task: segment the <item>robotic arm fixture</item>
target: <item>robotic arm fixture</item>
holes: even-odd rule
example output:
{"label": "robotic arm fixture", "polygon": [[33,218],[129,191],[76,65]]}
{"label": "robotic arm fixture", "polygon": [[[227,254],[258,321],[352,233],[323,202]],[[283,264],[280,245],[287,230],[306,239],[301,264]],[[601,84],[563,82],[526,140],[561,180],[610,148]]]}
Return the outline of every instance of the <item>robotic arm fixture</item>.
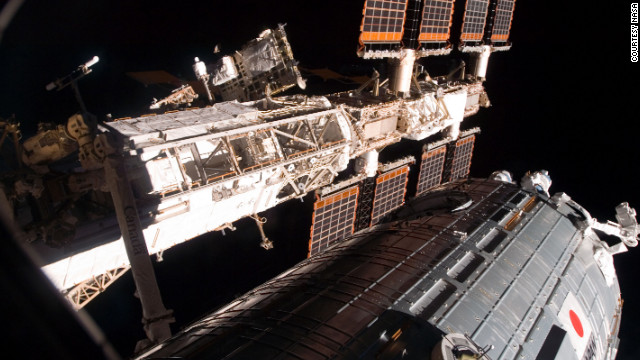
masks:
{"label": "robotic arm fixture", "polygon": [[86,107],[82,99],[77,83],[78,80],[92,72],[93,70],[89,68],[99,62],[99,56],[95,56],[85,63],[81,65],[75,70],[69,74],[64,77],[58,79],[46,85],[46,90],[51,91],[55,89],[59,91],[65,88],[70,85],[73,89],[77,100],[80,106],[82,113],[86,113],[87,111]]}
{"label": "robotic arm fixture", "polygon": [[[640,227],[636,219],[636,211],[626,201],[615,207],[617,223],[609,220],[603,223],[591,217],[587,211],[580,206],[572,202],[572,204],[580,209],[586,219],[587,227],[592,230],[598,230],[608,235],[618,237],[622,242],[611,247],[610,252],[614,254],[627,251],[626,247],[636,247],[638,244],[638,237],[640,234]],[[532,173],[528,172],[521,178],[521,187],[526,190],[544,195],[548,197],[550,196],[548,191],[552,182],[547,170],[541,170]],[[507,182],[511,182],[511,175],[504,171],[491,174],[494,179]],[[569,197],[563,193],[554,194],[552,201],[559,202],[566,202],[571,201]]]}
{"label": "robotic arm fixture", "polygon": [[592,219],[591,226],[593,229],[601,231],[605,234],[618,237],[627,247],[636,247],[638,244],[638,236],[640,233],[640,225],[638,225],[636,218],[636,211],[626,202],[625,202],[615,207],[616,213],[615,217],[618,222],[608,221],[605,223],[598,222],[596,219]]}

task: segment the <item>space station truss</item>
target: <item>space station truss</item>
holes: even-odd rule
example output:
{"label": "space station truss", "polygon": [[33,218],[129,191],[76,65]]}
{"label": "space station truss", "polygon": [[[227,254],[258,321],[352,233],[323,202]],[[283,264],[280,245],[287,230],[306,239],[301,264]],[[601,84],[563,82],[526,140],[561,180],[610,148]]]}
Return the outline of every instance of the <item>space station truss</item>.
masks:
{"label": "space station truss", "polygon": [[[127,166],[130,170],[131,186],[138,199],[138,209],[149,253],[154,254],[202,234],[219,229],[239,219],[263,211],[292,198],[304,196],[307,192],[330,184],[338,172],[344,170],[348,164],[351,134],[349,121],[340,109],[327,109],[325,102],[309,100],[302,106],[262,112],[253,107],[235,103],[223,103],[205,108],[112,122],[110,126],[122,136],[129,149]],[[79,231],[81,236],[104,244],[47,265],[43,269],[58,288],[67,289],[85,281],[89,277],[99,276],[128,263],[122,242],[117,240],[120,236],[116,221],[107,223],[101,228],[90,228]],[[90,266],[73,266],[77,264],[90,264]]]}
{"label": "space station truss", "polygon": [[333,103],[341,105],[353,122],[359,125],[354,127],[355,137],[358,145],[352,148],[352,155],[356,156],[374,149],[383,147],[400,141],[406,134],[396,131],[400,117],[400,110],[403,104],[401,101],[395,100],[381,103],[371,96],[367,94],[363,94],[357,98],[349,95],[347,92],[330,96],[329,100]]}
{"label": "space station truss", "polygon": [[154,100],[153,104],[148,108],[155,110],[165,108],[177,108],[182,105],[186,105],[188,106],[195,101],[198,97],[192,86],[188,85],[184,85],[172,91],[170,95],[158,101]]}
{"label": "space station truss", "polygon": [[75,286],[62,294],[72,305],[75,310],[82,308],[101,293],[105,291],[107,287],[112,284],[130,269],[130,265],[126,265],[115,269],[112,269],[100,275],[95,276],[92,278]]}
{"label": "space station truss", "polygon": [[[230,227],[237,220],[262,212],[290,199],[302,197],[312,191],[330,186],[339,172],[346,169],[349,161],[398,142],[403,138],[421,140],[452,127],[458,127],[466,115],[477,111],[479,94],[485,93],[481,83],[458,84],[442,85],[439,91],[429,90],[405,99],[375,97],[368,93],[342,93],[321,97],[288,96],[247,103],[225,102],[202,108],[193,108],[133,118],[124,118],[108,123],[108,129],[101,129],[119,137],[126,157],[125,161],[149,253],[156,254],[202,234]],[[129,264],[116,218],[109,218],[99,224],[79,222],[74,241],[101,245],[54,260],[42,267],[56,287],[65,291]],[[364,228],[401,202],[399,195],[376,210],[373,201],[374,193],[381,192],[372,183],[367,187],[361,187],[364,206],[355,218],[356,229]],[[83,184],[98,189],[104,186],[104,178],[87,174]],[[97,153],[104,150],[99,136],[95,141]]]}
{"label": "space station truss", "polygon": [[451,126],[462,122],[465,117],[476,113],[481,105],[481,96],[487,97],[481,84],[472,84],[448,88],[440,98],[434,92],[425,92],[415,97],[402,100],[392,100],[382,103],[371,94],[361,94],[357,97],[347,93],[340,93],[328,96],[328,100],[333,103],[342,106],[358,126],[354,128],[358,146],[354,147],[351,155],[359,155],[372,149],[380,148],[398,142],[403,138],[414,140],[421,140],[441,132]]}

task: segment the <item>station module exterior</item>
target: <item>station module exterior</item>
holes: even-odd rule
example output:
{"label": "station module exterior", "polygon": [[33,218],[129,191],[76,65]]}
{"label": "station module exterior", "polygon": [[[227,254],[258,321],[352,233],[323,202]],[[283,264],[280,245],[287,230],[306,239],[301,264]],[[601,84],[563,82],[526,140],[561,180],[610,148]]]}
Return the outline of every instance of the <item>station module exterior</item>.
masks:
{"label": "station module exterior", "polygon": [[463,354],[480,359],[613,359],[616,355],[622,302],[616,276],[607,269],[612,262],[608,246],[596,236],[590,225],[592,217],[564,193],[551,198],[511,183],[488,179],[462,179],[442,185],[423,196],[415,198],[387,218],[385,222],[353,234],[334,246],[304,261],[218,310],[191,324],[167,342],[142,355],[140,359],[201,356],[212,359],[278,358],[315,359],[342,358],[375,358],[464,359]]}

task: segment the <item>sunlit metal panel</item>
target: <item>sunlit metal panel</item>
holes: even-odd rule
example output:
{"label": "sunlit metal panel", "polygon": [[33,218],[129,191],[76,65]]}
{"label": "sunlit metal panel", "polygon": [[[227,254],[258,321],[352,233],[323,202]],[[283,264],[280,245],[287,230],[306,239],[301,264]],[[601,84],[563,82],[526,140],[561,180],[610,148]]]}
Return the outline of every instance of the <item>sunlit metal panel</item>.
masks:
{"label": "sunlit metal panel", "polygon": [[420,167],[416,196],[418,196],[424,193],[434,187],[440,185],[442,179],[442,175],[446,151],[446,146],[440,146],[440,147],[427,151],[422,154],[422,159]]}
{"label": "sunlit metal panel", "polygon": [[371,216],[371,225],[375,224],[388,213],[403,205],[406,192],[406,187],[408,178],[409,166],[404,166],[404,167],[390,171],[380,175],[376,178],[376,185]]}
{"label": "sunlit metal panel", "polygon": [[309,257],[323,251],[336,242],[350,235],[354,232],[354,224],[359,190],[357,186],[353,186],[338,193],[327,196],[315,202],[314,207],[313,219],[311,229],[311,238],[309,244]]}

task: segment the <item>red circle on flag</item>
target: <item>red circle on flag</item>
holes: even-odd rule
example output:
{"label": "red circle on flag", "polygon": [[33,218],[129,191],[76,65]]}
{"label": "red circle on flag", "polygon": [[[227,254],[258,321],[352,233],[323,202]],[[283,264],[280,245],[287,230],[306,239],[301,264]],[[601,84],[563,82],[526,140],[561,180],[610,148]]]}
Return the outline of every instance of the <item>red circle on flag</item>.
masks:
{"label": "red circle on flag", "polygon": [[579,337],[583,337],[584,333],[583,327],[579,317],[578,316],[573,310],[569,310],[569,314],[572,325],[574,328]]}

